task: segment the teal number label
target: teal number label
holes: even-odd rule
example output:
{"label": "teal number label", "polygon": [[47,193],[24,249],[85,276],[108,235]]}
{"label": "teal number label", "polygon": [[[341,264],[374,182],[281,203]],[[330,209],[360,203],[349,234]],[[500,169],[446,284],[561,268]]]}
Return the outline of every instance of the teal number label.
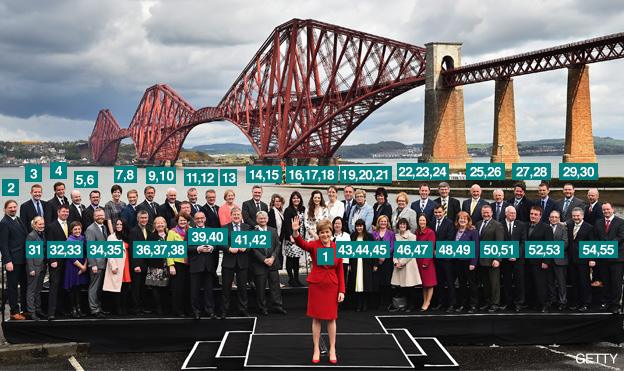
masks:
{"label": "teal number label", "polygon": [[505,163],[466,163],[466,180],[505,180]]}
{"label": "teal number label", "polygon": [[564,256],[564,241],[526,241],[525,246],[525,257],[532,259],[551,259],[555,258],[562,259]]}
{"label": "teal number label", "polygon": [[410,180],[420,181],[437,180],[448,180],[450,172],[448,163],[397,163],[397,180],[401,181]]}
{"label": "teal number label", "polygon": [[286,169],[286,183],[297,183],[320,184],[334,184],[338,182],[339,176],[338,166],[288,166]]}
{"label": "teal number label", "polygon": [[436,241],[436,258],[447,259],[470,259],[475,258],[475,241]]}
{"label": "teal number label", "polygon": [[228,238],[228,228],[190,228],[188,232],[188,245],[222,245],[227,244]]}
{"label": "teal number label", "polygon": [[213,187],[218,186],[218,169],[184,169],[184,186],[202,186]]}
{"label": "teal number label", "polygon": [[281,183],[282,179],[282,168],[279,166],[246,166],[246,182],[249,184],[268,184]]}
{"label": "teal number label", "polygon": [[146,258],[150,259],[157,258],[187,258],[187,245],[186,241],[134,241],[132,250],[133,258]]}
{"label": "teal number label", "polygon": [[176,169],[169,167],[146,167],[146,180],[147,184],[176,184]]}
{"label": "teal number label", "polygon": [[598,163],[560,163],[559,168],[559,180],[599,180],[598,167]]}
{"label": "teal number label", "polygon": [[552,177],[551,163],[512,163],[512,180],[550,180]]}
{"label": "teal number label", "polygon": [[19,179],[2,179],[2,196],[7,197],[15,197],[19,196]]}
{"label": "teal number label", "polygon": [[316,261],[317,259],[317,265],[333,265],[335,264],[334,255],[334,249],[332,248],[320,248],[316,250],[317,254]]}
{"label": "teal number label", "polygon": [[98,171],[74,171],[74,188],[98,188]]}
{"label": "teal number label", "polygon": [[340,179],[340,183],[347,184],[392,184],[392,166],[340,166],[339,171]]}
{"label": "teal number label", "polygon": [[394,258],[433,258],[433,243],[430,241],[395,241],[394,246]]}
{"label": "teal number label", "polygon": [[138,171],[136,166],[114,166],[114,183],[138,183]]}
{"label": "teal number label", "polygon": [[102,258],[123,258],[124,249],[122,241],[87,241],[87,257],[91,259]]}
{"label": "teal number label", "polygon": [[219,172],[219,181],[220,186],[236,186],[237,184],[237,169],[220,169]]}
{"label": "teal number label", "polygon": [[44,255],[43,253],[44,245],[43,241],[26,241],[26,258],[29,259],[42,259]]}
{"label": "teal number label", "polygon": [[83,258],[83,246],[82,242],[70,241],[47,241],[47,255],[46,253],[48,259],[78,259]]}
{"label": "teal number label", "polygon": [[67,162],[51,162],[50,165],[50,179],[67,179],[67,169],[68,167]]}
{"label": "teal number label", "polygon": [[42,182],[42,165],[38,164],[26,164],[24,170],[24,181],[27,182]]}
{"label": "teal number label", "polygon": [[337,257],[342,258],[390,258],[390,241],[336,241]]}
{"label": "teal number label", "polygon": [[586,259],[615,259],[619,258],[618,243],[617,241],[579,241],[579,258]]}
{"label": "teal number label", "polygon": [[480,258],[503,259],[515,258],[519,258],[519,241],[480,241]]}
{"label": "teal number label", "polygon": [[271,238],[271,233],[268,231],[261,231],[258,230],[254,231],[233,231],[231,238],[231,243],[230,247],[235,248],[270,248],[272,243]]}

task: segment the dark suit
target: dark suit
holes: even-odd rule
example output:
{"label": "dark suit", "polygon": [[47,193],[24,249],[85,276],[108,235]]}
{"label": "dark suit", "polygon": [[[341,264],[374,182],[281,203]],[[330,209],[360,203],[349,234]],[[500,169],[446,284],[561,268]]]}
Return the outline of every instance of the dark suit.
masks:
{"label": "dark suit", "polygon": [[95,207],[92,205],[88,205],[90,206],[86,207],[82,214],[82,220],[81,220],[83,232],[84,233],[89,226],[94,223],[94,211],[97,209],[103,209],[103,207],[99,205]]}
{"label": "dark suit", "polygon": [[589,259],[581,259],[579,254],[580,250],[579,241],[590,241],[595,240],[594,232],[594,228],[590,223],[581,222],[575,237],[574,232],[575,223],[571,220],[567,224],[568,230],[569,252],[570,262],[572,263],[571,274],[571,281],[577,293],[576,298],[578,307],[584,305],[590,307],[592,299]]}
{"label": "dark suit", "polygon": [[146,199],[143,202],[138,205],[136,209],[137,213],[142,210],[144,210],[148,212],[148,219],[147,228],[149,231],[153,230],[153,222],[156,217],[159,216],[158,213],[159,204],[156,202],[152,202],[152,207]]}
{"label": "dark suit", "polygon": [[[527,278],[530,282],[530,286],[535,294],[535,304],[541,308],[546,305],[547,295],[547,269],[543,269],[540,264],[544,263],[551,264],[550,259],[546,259],[526,258],[526,265],[528,272]],[[527,227],[528,230],[527,241],[553,241],[553,235],[552,228],[548,225],[542,222],[535,224],[532,230],[530,223]]]}
{"label": "dark suit", "polygon": [[520,306],[524,305],[525,301],[525,286],[524,246],[528,231],[526,223],[516,220],[512,222],[510,234],[507,219],[503,223],[505,235],[505,241],[518,241],[519,247],[519,256],[516,260],[504,259],[501,265],[504,291],[504,301],[506,305],[511,306],[511,305]]}
{"label": "dark suit", "polygon": [[607,231],[605,219],[597,220],[594,226],[594,234],[597,240],[604,241],[617,241],[618,245],[618,259],[605,259],[603,266],[603,278],[606,282],[605,292],[608,294],[606,303],[613,308],[620,307],[620,303],[622,298],[622,279],[624,264],[624,220],[614,215]]}
{"label": "dark suit", "polygon": [[[447,212],[446,217],[451,220],[454,224],[457,213],[461,211],[461,206],[459,200],[456,199],[451,197],[448,197]],[[439,205],[443,205],[441,197],[439,197],[433,201]]]}
{"label": "dark suit", "polygon": [[[592,225],[592,226],[595,225],[596,221],[599,220],[604,219],[604,215],[602,209],[602,202],[599,201],[598,200],[592,208],[591,205],[586,205],[584,208],[584,221]],[[591,210],[590,212],[590,208],[591,206]]]}
{"label": "dark suit", "polygon": [[[64,278],[65,264],[65,259],[48,259],[49,288],[48,303],[48,316],[54,316],[57,311],[57,303],[59,299],[59,295],[64,295],[63,290],[61,290],[63,278]],[[65,233],[58,219],[56,219],[47,225],[45,231],[47,241],[66,241],[68,237]],[[51,264],[57,262],[57,267],[53,268]],[[71,234],[68,223],[68,235]],[[83,231],[87,229],[83,226]],[[61,310],[63,309],[63,305],[61,305]]]}
{"label": "dark suit", "polygon": [[[455,272],[457,272],[460,293],[459,306],[465,306],[475,307],[478,305],[479,295],[479,287],[477,271],[478,260],[476,257],[479,254],[475,254],[475,258],[471,259],[451,259],[455,267]],[[474,229],[466,230],[457,241],[474,241],[476,251],[479,247],[479,235],[478,230]],[[472,270],[469,269],[470,265],[474,265],[476,269]]]}
{"label": "dark suit", "polygon": [[242,214],[244,223],[254,228],[257,224],[256,219],[256,213],[259,211],[266,211],[268,214],[268,205],[261,201],[259,201],[260,209],[256,208],[255,200],[251,199],[246,201],[242,203]]}
{"label": "dark suit", "polygon": [[548,277],[549,303],[556,303],[560,305],[564,305],[567,304],[567,277],[569,249],[567,224],[563,223],[559,223],[559,225],[556,225],[553,231],[553,239],[556,241],[564,241],[564,258],[560,259],[557,258],[553,259],[548,271]]}
{"label": "dark suit", "polygon": [[[34,217],[38,215],[35,204],[32,199],[20,204],[20,211],[19,216],[27,230],[29,234],[32,230],[31,223]],[[40,200],[40,202],[44,219],[46,222],[51,221],[52,217],[56,217],[56,214],[52,216],[50,208],[46,201]]]}
{"label": "dark suit", "polygon": [[[209,315],[214,314],[214,298],[213,293],[215,269],[215,260],[218,264],[219,252],[217,247],[213,245],[213,251],[209,253],[201,252],[197,250],[199,246],[195,245],[188,245],[187,249],[190,275],[191,303],[192,309],[194,313],[199,313],[203,310]],[[202,307],[201,289],[203,283],[204,289],[203,305]]]}
{"label": "dark suit", "polygon": [[[246,287],[248,275],[250,249],[247,249],[243,252],[232,253],[228,250],[231,243],[230,241],[227,246],[221,246],[220,249],[223,250],[222,273],[222,315],[225,316],[229,307],[232,285],[236,273],[237,293],[239,304],[239,311],[247,311],[248,297]],[[230,223],[225,226],[228,230],[229,240],[231,241],[234,224]],[[241,222],[240,227],[241,231],[253,230],[249,225]]]}
{"label": "dark suit", "polygon": [[[82,214],[84,213],[85,207],[82,203],[77,206],[73,203],[69,205],[69,211],[68,224],[70,224],[75,221],[81,222],[82,224]],[[80,210],[77,209],[80,208]]]}
{"label": "dark suit", "polygon": [[470,214],[471,219],[473,226],[477,223],[482,220],[481,208],[485,205],[487,204],[487,202],[481,198],[478,201],[472,213],[470,212],[471,206],[472,198],[463,201],[462,206],[462,211],[464,211]]}
{"label": "dark suit", "polygon": [[[490,306],[496,306],[500,305],[500,265],[496,268],[492,266],[494,260],[496,260],[500,263],[500,259],[483,258],[479,258],[479,262],[481,274],[481,281],[484,287],[485,303]],[[486,224],[485,220],[480,221],[476,226],[477,231],[479,231],[479,241],[504,241],[504,229],[500,222],[491,218]],[[480,251],[480,247],[475,246],[475,251]]]}
{"label": "dark suit", "polygon": [[506,218],[505,211],[505,210],[510,204],[506,201],[501,201],[500,206],[499,206],[497,202],[493,202],[489,204],[492,208],[493,212],[493,218],[501,223],[504,223]]}
{"label": "dark suit", "polygon": [[[142,230],[139,225],[129,230],[128,240],[129,240],[130,265],[131,281],[132,279],[131,289],[134,311],[139,312],[143,312],[143,299],[145,292],[145,282],[147,270],[147,263],[145,259],[141,258],[133,258],[133,245],[135,241],[147,241],[152,240],[152,233],[146,228],[147,239],[144,235]],[[135,272],[135,268],[140,268],[140,272]]]}
{"label": "dark suit", "polygon": [[64,195],[63,198],[63,203],[61,204],[59,200],[55,195],[53,198],[47,201],[48,205],[50,209],[50,215],[49,217],[53,219],[53,218],[57,217],[57,213],[58,209],[62,204],[70,206],[70,204],[68,200]]}
{"label": "dark suit", "polygon": [[[457,306],[457,298],[455,284],[457,274],[454,269],[453,260],[451,259],[435,259],[437,279],[440,284],[434,292],[433,300],[438,304],[442,304],[442,298],[447,297],[447,306]],[[443,217],[438,225],[438,220],[434,217],[430,224],[430,228],[435,231],[436,241],[454,241],[455,239],[456,231],[453,222],[447,217]],[[439,289],[443,289],[445,286],[447,289],[447,294],[444,296]]]}
{"label": "dark suit", "polygon": [[167,222],[170,229],[177,225],[177,220],[175,220],[176,215],[180,212],[180,206],[181,202],[176,200],[175,203],[176,213],[167,201],[158,207],[158,215],[164,218]]}
{"label": "dark suit", "polygon": [[137,206],[136,205],[134,206],[130,204],[128,204],[122,210],[120,214],[121,219],[123,220],[126,225],[126,229],[129,230],[133,228],[137,225],[137,209],[136,211]]}
{"label": "dark suit", "polygon": [[343,217],[344,222],[343,224],[343,228],[344,232],[349,233],[353,232],[351,230],[350,232],[348,221],[350,217],[352,209],[354,208],[356,204],[355,199],[352,199],[348,205],[346,200],[342,201],[345,206],[345,211]]}
{"label": "dark suit", "polygon": [[415,211],[417,215],[423,214],[425,215],[428,222],[429,222],[434,218],[433,213],[434,209],[437,205],[435,202],[428,198],[425,203],[424,208],[420,207],[422,206],[421,201],[423,200],[419,198],[419,199],[411,203],[410,207]]}
{"label": "dark suit", "polygon": [[567,208],[565,208],[565,203],[566,199],[565,198],[559,201],[557,205],[561,213],[561,221],[566,222],[571,220],[571,212],[575,207],[579,207],[584,209],[585,205],[582,200],[574,196],[571,200]]}
{"label": "dark suit", "polygon": [[387,202],[383,203],[385,204],[380,205],[376,202],[373,206],[373,213],[374,211],[373,219],[373,223],[374,227],[377,223],[377,219],[382,215],[387,215],[389,224],[388,228],[392,230],[392,225],[391,227],[390,222],[392,219],[392,206]]}
{"label": "dark suit", "polygon": [[[194,219],[195,214],[199,211],[202,211],[202,206],[197,203],[193,204],[191,202],[191,215]],[[189,202],[190,204],[190,201]]]}
{"label": "dark suit", "polygon": [[[5,214],[3,218],[0,222],[0,250],[3,264],[12,263],[14,269],[10,272],[6,271],[8,295],[11,314],[16,314],[27,311],[27,286],[26,257],[25,244],[28,233],[21,219],[17,217],[14,219]],[[19,287],[19,305],[18,302],[18,285]]]}
{"label": "dark suit", "polygon": [[[276,230],[272,227],[266,227],[271,234],[271,246],[269,249],[263,248],[256,248],[252,249],[250,258],[251,260],[251,269],[254,274],[254,279],[256,290],[256,296],[258,308],[262,311],[267,309],[266,298],[266,287],[268,278],[270,294],[273,307],[282,307],[282,301],[279,277],[279,265],[281,253],[281,244]],[[264,259],[274,257],[273,264],[269,267],[264,263]]]}
{"label": "dark suit", "polygon": [[[212,208],[206,203],[202,208],[206,218],[205,226],[209,228],[220,228],[221,226],[218,213],[219,211],[219,206],[215,203]],[[219,281],[217,273],[219,261],[219,252],[217,251],[214,259],[213,260],[213,269],[212,273],[214,285],[219,287]]]}
{"label": "dark suit", "polygon": [[517,206],[515,196],[507,201],[511,205],[515,207],[517,215],[516,219],[525,222],[529,223],[529,218],[530,210],[533,204],[528,198],[524,197],[519,200]]}
{"label": "dark suit", "polygon": [[558,210],[561,214],[561,211],[557,202],[550,197],[548,197],[545,203],[545,205],[542,198],[533,201],[534,205],[539,206],[541,207],[543,211],[542,216],[540,221],[544,223],[549,223],[549,219],[550,213],[554,210]]}

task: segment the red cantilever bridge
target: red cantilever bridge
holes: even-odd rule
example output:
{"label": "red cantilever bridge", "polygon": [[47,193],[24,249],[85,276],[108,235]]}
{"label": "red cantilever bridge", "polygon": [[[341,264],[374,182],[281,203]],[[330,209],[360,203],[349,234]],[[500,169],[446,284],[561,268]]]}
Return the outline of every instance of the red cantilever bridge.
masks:
{"label": "red cantilever bridge", "polygon": [[[292,158],[330,158],[353,130],[374,111],[393,98],[409,90],[424,84],[432,66],[427,66],[428,49],[349,29],[312,20],[294,19],[275,28],[221,100],[216,106],[195,109],[179,94],[167,85],[157,84],[146,90],[128,128],[121,128],[109,110],[100,111],[89,141],[93,160],[103,165],[116,162],[119,144],[122,139],[130,137],[136,146],[136,159],[145,162],[176,162],[186,136],[197,125],[214,121],[230,121],[244,133],[262,161]],[[441,85],[451,90],[466,84],[491,80],[508,79],[514,76],[624,57],[624,33],[602,38],[454,69],[445,59],[447,69],[439,70]],[[441,127],[440,122],[433,122],[433,130],[425,129],[426,138]],[[463,136],[463,111],[462,107],[461,130]],[[429,160],[436,160],[434,152]]]}

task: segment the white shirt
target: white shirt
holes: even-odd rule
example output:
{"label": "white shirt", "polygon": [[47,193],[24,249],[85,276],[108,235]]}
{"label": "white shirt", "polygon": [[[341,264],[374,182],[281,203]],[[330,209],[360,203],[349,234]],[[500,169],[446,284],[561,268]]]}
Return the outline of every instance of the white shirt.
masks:
{"label": "white shirt", "polygon": [[336,202],[331,205],[328,205],[328,219],[332,221],[336,217],[341,216],[339,217],[343,217],[345,210],[345,204],[337,200]]}

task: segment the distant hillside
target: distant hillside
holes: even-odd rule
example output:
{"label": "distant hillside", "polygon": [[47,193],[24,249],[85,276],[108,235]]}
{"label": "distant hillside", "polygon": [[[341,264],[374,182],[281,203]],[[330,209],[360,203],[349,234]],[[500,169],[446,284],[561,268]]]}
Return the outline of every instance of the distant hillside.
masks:
{"label": "distant hillside", "polygon": [[[422,144],[405,144],[394,141],[383,141],[378,143],[351,145],[342,145],[335,155],[345,158],[369,158],[373,157],[382,158],[415,158],[422,152]],[[564,147],[564,139],[544,139],[532,141],[522,141],[517,144],[521,156],[562,155]],[[248,144],[226,143],[195,146],[190,150],[204,152],[210,154],[255,154],[253,147]],[[595,146],[597,154],[624,154],[624,140],[607,137],[594,137]],[[468,144],[468,149],[471,154],[477,156],[489,156],[491,152],[491,143]]]}
{"label": "distant hillside", "polygon": [[196,146],[191,149],[194,151],[198,151],[205,152],[209,154],[251,154],[255,153],[252,146],[248,144],[228,143],[224,143],[222,144],[213,144]]}

